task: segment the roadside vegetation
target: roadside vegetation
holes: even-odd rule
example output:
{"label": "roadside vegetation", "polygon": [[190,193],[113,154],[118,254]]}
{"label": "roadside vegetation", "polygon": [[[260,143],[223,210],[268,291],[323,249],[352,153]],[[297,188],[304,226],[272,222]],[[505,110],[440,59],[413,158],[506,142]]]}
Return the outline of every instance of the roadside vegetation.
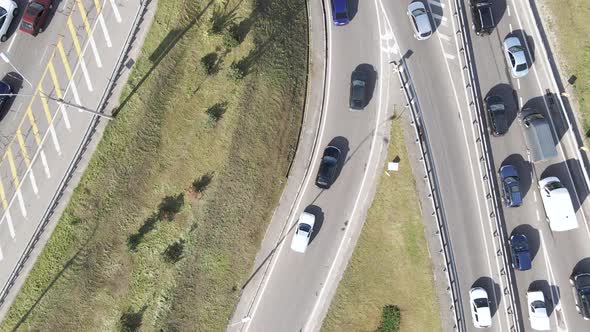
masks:
{"label": "roadside vegetation", "polygon": [[1,330],[76,331],[223,331],[243,283],[248,278],[253,260],[279,197],[297,141],[301,121],[307,73],[307,22],[305,3],[298,0],[159,0],[155,18],[122,97],[116,119],[110,123],[84,175],[55,230],[1,326]]}
{"label": "roadside vegetation", "polygon": [[388,153],[388,161],[400,157],[400,168],[398,172],[382,175],[373,203],[370,209],[357,245],[333,300],[322,329],[326,332],[337,331],[377,331],[381,332],[408,331],[441,331],[441,324],[431,265],[424,233],[414,180],[408,160],[400,120],[396,118],[393,122]]}
{"label": "roadside vegetation", "polygon": [[546,0],[542,2],[547,5],[544,12],[549,14],[546,18],[548,25],[547,29],[551,30],[553,42],[556,42],[557,50],[557,58],[564,70],[564,81],[572,79],[575,96],[579,104],[579,108],[583,123],[583,132],[588,140],[590,136],[590,39],[586,36],[590,35],[590,26],[587,22],[590,11],[590,0]]}

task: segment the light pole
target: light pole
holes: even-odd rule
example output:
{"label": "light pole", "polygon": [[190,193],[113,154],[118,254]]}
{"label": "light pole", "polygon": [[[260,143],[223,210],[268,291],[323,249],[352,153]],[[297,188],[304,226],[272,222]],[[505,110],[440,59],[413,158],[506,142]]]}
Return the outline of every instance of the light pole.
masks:
{"label": "light pole", "polygon": [[[44,93],[43,91],[39,90],[39,93],[43,95],[43,97],[54,101],[61,105],[72,107],[84,112],[99,116],[100,117],[105,118],[109,120],[113,120],[114,118],[113,116],[107,115],[85,107],[81,105],[74,104],[70,102],[66,101],[62,98],[55,98],[51,96]],[[7,56],[2,52],[0,52],[0,58],[14,69],[32,88],[33,86],[29,80],[12,64]],[[14,94],[0,94],[0,96],[34,96],[36,95]]]}

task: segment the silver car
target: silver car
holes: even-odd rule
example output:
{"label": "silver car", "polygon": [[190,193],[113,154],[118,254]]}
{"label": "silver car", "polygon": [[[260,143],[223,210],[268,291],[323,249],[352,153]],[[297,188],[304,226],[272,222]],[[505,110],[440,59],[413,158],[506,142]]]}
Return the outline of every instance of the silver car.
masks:
{"label": "silver car", "polygon": [[432,34],[433,29],[431,23],[427,10],[422,2],[415,1],[409,4],[407,13],[410,18],[414,32],[414,36],[419,40],[425,40],[429,38]]}
{"label": "silver car", "polygon": [[507,62],[510,68],[511,74],[514,78],[519,78],[525,76],[528,72],[528,66],[525,53],[526,50],[517,37],[509,37],[504,40],[503,47],[506,59]]}

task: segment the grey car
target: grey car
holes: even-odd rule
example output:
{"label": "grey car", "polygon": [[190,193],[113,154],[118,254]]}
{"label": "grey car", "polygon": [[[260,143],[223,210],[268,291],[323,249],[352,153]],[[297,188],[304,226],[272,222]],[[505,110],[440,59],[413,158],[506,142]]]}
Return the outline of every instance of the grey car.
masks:
{"label": "grey car", "polygon": [[503,47],[507,63],[510,68],[511,75],[515,78],[519,78],[525,76],[528,72],[528,66],[525,53],[525,48],[517,37],[509,37],[504,40]]}
{"label": "grey car", "polygon": [[433,29],[431,23],[428,13],[423,3],[418,1],[409,3],[407,13],[410,18],[414,32],[415,37],[419,40],[425,40],[429,38],[432,34]]}

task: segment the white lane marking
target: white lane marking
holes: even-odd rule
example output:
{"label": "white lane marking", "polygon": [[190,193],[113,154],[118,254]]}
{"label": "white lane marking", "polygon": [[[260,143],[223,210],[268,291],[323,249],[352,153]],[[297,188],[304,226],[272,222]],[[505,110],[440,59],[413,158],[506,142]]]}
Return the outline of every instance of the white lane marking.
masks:
{"label": "white lane marking", "polygon": [[446,53],[443,52],[444,57],[451,60],[455,59],[455,56],[450,54]]}
{"label": "white lane marking", "polygon": [[33,171],[31,171],[29,176],[31,183],[32,188],[34,193],[37,197],[39,196],[38,193],[38,189],[35,177]]}
{"label": "white lane marking", "polygon": [[6,53],[9,53],[14,43],[17,38],[18,34],[16,33],[14,33],[14,35],[9,44],[8,49],[7,47]]}
{"label": "white lane marking", "polygon": [[509,5],[508,4],[507,9],[508,16],[511,16],[511,6]]}
{"label": "white lane marking", "polygon": [[432,16],[440,21],[442,21],[446,22],[448,20],[447,18],[443,16],[438,14],[432,13]]}
{"label": "white lane marking", "polygon": [[111,48],[112,46],[112,45],[109,33],[103,17],[102,12],[101,12],[98,17],[99,22],[104,35],[105,40],[108,48]]}
{"label": "white lane marking", "polygon": [[19,112],[23,104],[22,102],[20,103],[19,103],[16,109],[17,110],[13,112],[13,117],[12,117],[15,122],[19,114]]}
{"label": "white lane marking", "polygon": [[51,134],[52,140],[56,149],[56,151],[61,157],[61,150],[57,137],[54,127],[53,123],[51,123],[49,127],[49,131]]}
{"label": "white lane marking", "polygon": [[[73,79],[69,81],[69,87],[71,87],[71,91],[73,95],[75,101],[77,105],[82,105],[78,92],[77,87]],[[78,111],[79,113],[84,112],[80,109],[78,109]]]}
{"label": "white lane marking", "polygon": [[[521,35],[524,42],[526,51],[530,59],[533,59],[526,37],[523,33],[524,29],[517,9],[516,11],[516,15],[521,31]],[[573,181],[571,169],[566,161],[565,164],[568,177],[572,185],[571,187],[575,193],[575,197],[580,206],[582,206],[582,202],[580,202],[579,195]],[[532,66],[533,72],[536,80],[540,95],[544,96],[545,94],[540,81],[538,73],[536,69],[537,66]],[[579,210],[583,218],[587,236],[590,238],[590,228],[583,208],[580,208]],[[554,124],[553,118],[551,114],[549,105],[547,104],[547,100],[543,98],[546,110],[552,124]],[[558,145],[560,153],[563,157],[563,160],[568,160],[566,159],[561,140]],[[568,136],[568,142],[572,151],[580,152],[576,149],[572,147],[571,136]],[[550,127],[555,137],[559,137],[553,125],[550,126]],[[554,84],[557,90],[553,75],[549,78]],[[534,29],[533,31],[538,34],[538,30]],[[545,52],[545,57],[547,60],[548,56]],[[514,0],[512,0],[513,4],[514,6]],[[530,14],[530,7],[529,12]]]}
{"label": "white lane marking", "polygon": [[3,254],[1,247],[0,245],[0,261],[2,261],[4,257]]}
{"label": "white lane marking", "polygon": [[45,58],[44,58],[48,49],[48,46],[46,46],[43,51],[42,55],[39,59],[39,65],[41,65],[45,62]]}
{"label": "white lane marking", "polygon": [[98,68],[102,68],[102,62],[96,46],[96,44],[93,35],[90,35],[90,40],[89,38],[90,43],[96,62]]}
{"label": "white lane marking", "polygon": [[445,8],[446,5],[444,3],[433,0],[428,0],[428,3],[435,6],[443,8]]}
{"label": "white lane marking", "polygon": [[533,192],[534,196],[533,194],[534,200],[536,203],[537,201],[537,192],[535,189]]}
{"label": "white lane marking", "polygon": [[93,90],[92,82],[91,82],[87,68],[83,57],[79,57],[80,61],[79,63],[81,68],[89,91],[92,92]]}
{"label": "white lane marking", "polygon": [[517,79],[517,86],[520,91],[521,86],[520,81],[520,79]]}
{"label": "white lane marking", "polygon": [[[553,305],[554,311],[560,312],[564,322],[565,326],[565,331],[568,331],[568,326],[565,312],[562,308],[560,299],[560,295],[558,292],[557,287],[552,287],[550,285],[557,286],[556,279],[554,275],[552,265],[547,251],[545,242],[544,238],[544,234],[542,230],[539,230],[541,242],[541,246],[543,249],[543,253],[545,260],[545,265],[547,273],[549,278],[551,295],[550,299]],[[556,325],[559,327],[559,322],[556,314],[551,315],[554,316]],[[554,299],[559,299],[557,304]]]}
{"label": "white lane marking", "polygon": [[[266,278],[263,277],[262,284],[259,291],[255,296],[254,301],[248,313],[248,319],[244,324],[244,332],[247,332],[250,326],[252,319],[255,315],[259,305],[278,260],[274,257],[279,257],[284,245],[287,241],[281,241],[278,248],[272,256],[267,273]],[[328,36],[327,41],[328,45],[326,57],[327,61],[325,94],[325,101],[324,110],[329,110],[331,81],[332,61],[330,54],[333,50],[332,45],[331,28],[327,28],[327,34]],[[326,116],[322,116],[321,120],[317,142],[322,142],[322,138],[324,134],[326,124],[325,120]],[[320,148],[318,145],[313,153],[311,166],[317,164]],[[294,211],[299,210],[303,196],[300,194],[294,206]],[[289,217],[286,229],[288,230],[296,217],[295,213]],[[309,172],[301,189],[308,187],[311,176]],[[330,6],[326,6],[327,10],[331,11]],[[282,232],[280,238],[284,238]]]}
{"label": "white lane marking", "polygon": [[114,0],[109,0],[114,13],[116,19],[118,23],[121,23],[122,21],[121,17],[116,4]]}
{"label": "white lane marking", "polygon": [[71,127],[68,115],[66,110],[64,104],[60,103],[59,108],[64,120],[64,123],[68,131],[71,131]]}
{"label": "white lane marking", "polygon": [[51,178],[51,174],[49,169],[47,161],[46,156],[43,150],[40,150],[40,153],[42,162],[47,179]]}
{"label": "white lane marking", "polygon": [[522,97],[519,97],[519,108],[523,107],[524,106]]}
{"label": "white lane marking", "polygon": [[439,32],[437,35],[441,38],[448,42],[451,41],[451,37],[448,36]]}
{"label": "white lane marking", "polygon": [[15,232],[13,224],[11,215],[8,209],[7,209],[5,213],[6,219],[10,234],[12,239],[15,239]]}
{"label": "white lane marking", "polygon": [[[476,178],[474,170],[470,146],[467,136],[464,121],[460,121],[462,126],[465,143],[467,149],[472,178],[475,180]],[[480,195],[475,195],[480,217],[480,223],[482,227],[482,235],[486,252],[489,252],[486,236],[483,232],[485,231],[483,220],[482,210],[480,200]],[[508,308],[505,301],[501,301],[500,305],[504,305],[504,309],[507,327],[510,331],[510,326]],[[457,92],[452,76],[450,67],[447,60],[445,62],[453,91]],[[478,166],[480,183],[482,184],[482,190],[485,190],[485,181],[483,179],[482,163],[478,164]],[[503,274],[500,265],[504,265],[504,263],[500,264],[498,255],[494,255],[496,265],[496,269],[499,275]],[[490,277],[492,277],[492,270],[489,255],[485,255],[490,273]],[[459,46],[459,42],[457,38],[457,33],[454,36],[457,54],[460,54]],[[469,93],[466,89],[462,89],[465,96],[466,103],[469,103]],[[479,136],[475,132],[475,126],[471,124],[471,133],[474,138]],[[502,277],[498,277],[501,289],[505,289],[504,280]],[[496,253],[499,251],[496,241],[492,240],[492,245]],[[458,109],[461,109],[457,94],[455,92],[455,101]],[[472,112],[468,112],[470,123],[474,124],[474,120]],[[487,215],[488,217],[490,214],[490,209],[488,205],[484,203]],[[453,31],[457,30],[455,20],[451,20]],[[460,75],[464,87],[467,86],[464,75]],[[492,290],[493,295],[497,298],[503,294],[497,295],[494,287]],[[477,188],[476,181],[473,181],[474,192],[477,192]],[[503,331],[502,325],[500,325],[500,330]],[[441,49],[443,47],[442,42],[440,42]]]}
{"label": "white lane marking", "polygon": [[510,34],[513,30],[512,25],[513,24],[509,23],[509,32]]}
{"label": "white lane marking", "polygon": [[540,221],[540,217],[539,210],[534,211],[536,212],[536,217],[537,221]]}
{"label": "white lane marking", "polygon": [[16,192],[19,204],[20,209],[21,211],[21,213],[26,219],[27,213],[22,195],[20,188],[20,185]]}

